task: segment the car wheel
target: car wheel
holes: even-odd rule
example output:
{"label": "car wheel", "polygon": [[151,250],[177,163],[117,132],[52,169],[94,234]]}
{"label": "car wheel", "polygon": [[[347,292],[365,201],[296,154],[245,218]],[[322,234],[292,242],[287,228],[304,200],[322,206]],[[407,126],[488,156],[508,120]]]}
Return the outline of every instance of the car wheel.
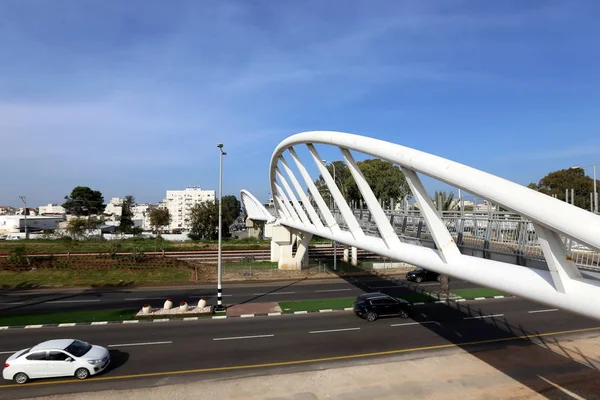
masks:
{"label": "car wheel", "polygon": [[88,369],[86,368],[78,368],[75,372],[75,376],[79,379],[83,380],[88,378],[90,375],[90,373]]}
{"label": "car wheel", "polygon": [[20,372],[21,373],[17,373],[13,378],[14,381],[18,384],[24,384],[29,381],[29,378],[27,374]]}
{"label": "car wheel", "polygon": [[399,314],[400,317],[404,319],[407,319],[409,316],[408,312],[405,310],[401,310]]}
{"label": "car wheel", "polygon": [[416,277],[415,281],[418,283],[420,283],[422,281],[422,277],[418,276],[420,277]]}
{"label": "car wheel", "polygon": [[372,322],[374,322],[377,318],[377,314],[373,312],[369,312],[366,317],[367,321]]}

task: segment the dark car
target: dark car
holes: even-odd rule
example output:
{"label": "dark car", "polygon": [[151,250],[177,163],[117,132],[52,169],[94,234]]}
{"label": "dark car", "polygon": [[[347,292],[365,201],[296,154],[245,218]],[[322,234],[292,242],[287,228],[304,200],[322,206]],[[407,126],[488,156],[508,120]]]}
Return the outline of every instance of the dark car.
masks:
{"label": "dark car", "polygon": [[356,315],[367,320],[367,321],[372,322],[380,317],[393,316],[399,316],[402,318],[408,318],[410,315],[412,310],[412,306],[408,301],[390,296],[382,293],[368,293],[358,296],[355,301],[353,309]]}
{"label": "dark car", "polygon": [[424,281],[437,280],[439,283],[440,279],[440,274],[436,272],[427,270],[422,268],[416,268],[415,270],[408,272],[406,276],[406,280],[410,281],[414,281],[418,283]]}

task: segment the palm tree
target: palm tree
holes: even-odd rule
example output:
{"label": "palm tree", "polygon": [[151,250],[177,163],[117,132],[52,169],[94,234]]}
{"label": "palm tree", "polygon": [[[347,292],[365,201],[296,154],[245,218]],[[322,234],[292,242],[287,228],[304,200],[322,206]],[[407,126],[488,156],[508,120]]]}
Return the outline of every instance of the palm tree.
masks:
{"label": "palm tree", "polygon": [[[448,193],[444,191],[436,191],[432,200],[435,207],[440,213],[444,211],[452,211],[456,209],[458,205],[456,201],[454,201],[454,193],[452,192]],[[440,274],[440,294],[445,297],[449,297],[449,277],[445,274]]]}

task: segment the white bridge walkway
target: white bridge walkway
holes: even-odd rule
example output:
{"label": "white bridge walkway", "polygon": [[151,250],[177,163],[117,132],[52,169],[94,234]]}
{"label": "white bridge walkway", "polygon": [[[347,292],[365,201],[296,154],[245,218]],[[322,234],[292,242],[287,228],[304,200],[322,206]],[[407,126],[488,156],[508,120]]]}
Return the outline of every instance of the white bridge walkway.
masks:
{"label": "white bridge walkway", "polygon": [[[325,131],[295,134],[278,145],[273,154],[270,167],[270,182],[277,216],[276,220],[248,191],[242,191],[242,201],[250,219],[268,222],[266,232],[272,239],[272,258],[278,261],[280,268],[300,268],[305,261],[308,244],[313,234],[324,237],[354,248],[361,248],[389,258],[419,266],[551,306],[600,319],[600,282],[584,271],[598,266],[600,246],[600,216],[591,213],[509,181],[459,163],[392,143],[357,135]],[[420,210],[418,214],[384,211],[357,165],[354,154],[360,154],[393,162],[401,167]],[[426,175],[512,211],[482,216],[441,213],[436,210],[418,175]],[[366,209],[352,210],[323,163],[317,147],[336,147],[355,180]],[[335,212],[331,211],[314,183],[320,174],[335,203]]]}

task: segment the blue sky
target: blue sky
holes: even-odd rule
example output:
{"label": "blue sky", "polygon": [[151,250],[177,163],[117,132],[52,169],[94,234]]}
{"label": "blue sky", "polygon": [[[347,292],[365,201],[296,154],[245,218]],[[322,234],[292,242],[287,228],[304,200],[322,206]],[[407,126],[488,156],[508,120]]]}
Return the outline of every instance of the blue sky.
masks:
{"label": "blue sky", "polygon": [[[2,0],[0,8],[0,205],[18,205],[18,195],[26,195],[33,206],[60,201],[77,184],[101,190],[106,198],[133,194],[139,202],[162,200],[166,190],[196,185],[209,189],[218,188],[218,142],[225,143],[224,194],[237,194],[245,187],[262,200],[268,196],[268,163],[274,147],[288,135],[307,130],[339,130],[379,138],[439,155],[523,184],[538,180],[548,172],[566,167],[600,162],[600,46],[599,3],[595,1],[398,1],[171,1],[154,1]],[[426,181],[431,191],[445,186],[434,181]],[[326,158],[339,159],[338,153],[323,154]]]}

